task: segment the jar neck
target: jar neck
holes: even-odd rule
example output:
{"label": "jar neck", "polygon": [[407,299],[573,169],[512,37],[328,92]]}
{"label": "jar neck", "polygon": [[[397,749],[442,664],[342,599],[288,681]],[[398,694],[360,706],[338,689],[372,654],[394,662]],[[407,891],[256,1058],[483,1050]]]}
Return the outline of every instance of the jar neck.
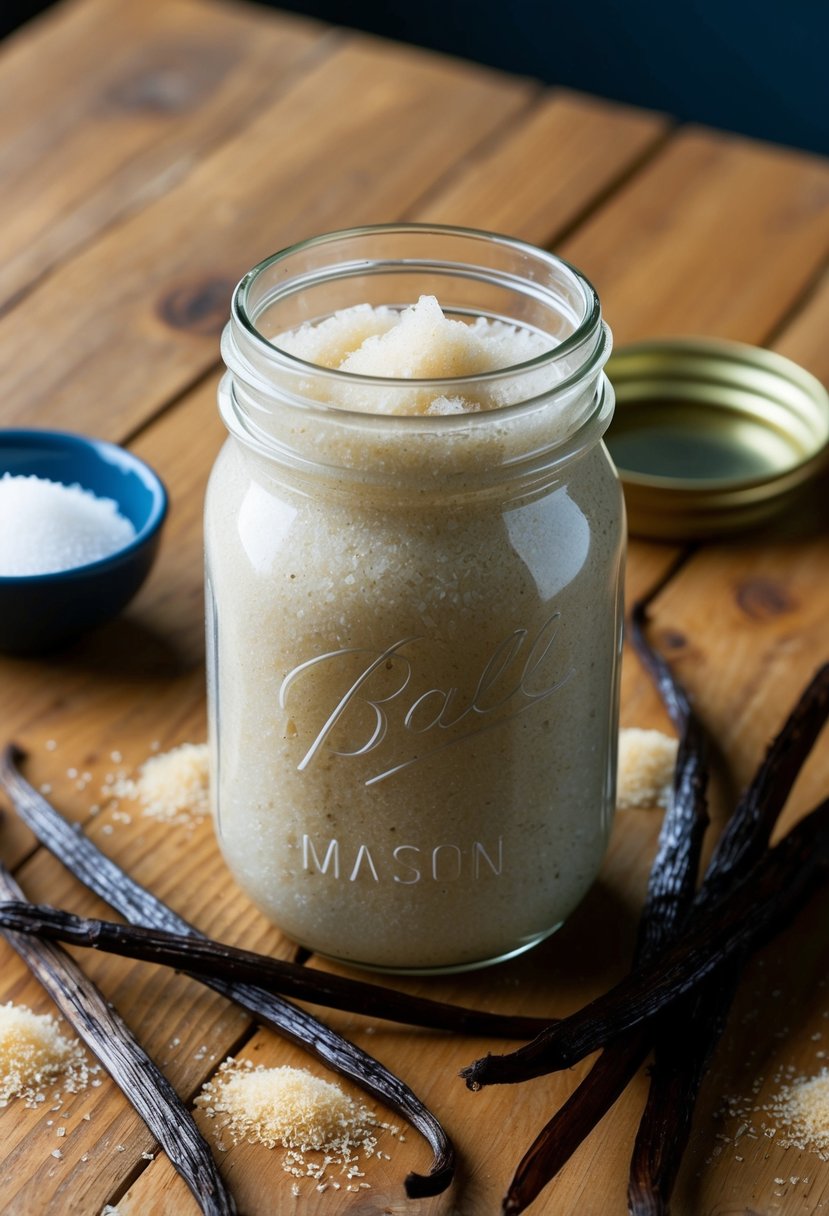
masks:
{"label": "jar neck", "polygon": [[[228,370],[220,395],[222,414],[230,433],[258,453],[292,469],[375,485],[391,482],[416,490],[437,477],[456,483],[497,484],[556,470],[600,440],[612,413],[613,393],[602,372],[612,346],[595,291],[579,272],[549,253],[510,239],[468,230],[419,225],[391,225],[330,234],[288,249],[255,267],[238,286],[221,346]],[[280,347],[278,335],[356,304],[402,308],[424,294],[436,294],[446,314],[456,319],[485,318],[531,330],[547,338],[545,353],[513,366],[468,377],[418,380],[356,375],[307,363]],[[478,403],[478,412],[430,415],[404,412],[413,392]]]}

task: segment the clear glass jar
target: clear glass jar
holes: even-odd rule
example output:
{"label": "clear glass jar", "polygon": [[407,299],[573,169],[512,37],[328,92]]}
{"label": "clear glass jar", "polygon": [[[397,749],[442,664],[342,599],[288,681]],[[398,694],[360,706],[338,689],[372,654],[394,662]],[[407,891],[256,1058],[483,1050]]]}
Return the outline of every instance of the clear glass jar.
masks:
{"label": "clear glass jar", "polygon": [[[614,808],[624,531],[622,492],[602,439],[613,410],[613,393],[602,371],[611,346],[595,292],[577,271],[548,253],[502,236],[457,229],[398,224],[331,234],[290,248],[255,267],[238,286],[224,338],[220,409],[230,435],[211,476],[206,509],[209,710],[216,826],[221,849],[238,884],[285,933],[315,952],[374,969],[426,972],[474,968],[524,951],[558,928],[593,882],[605,850]],[[438,417],[381,413],[414,384],[313,367],[279,349],[268,338],[358,302],[404,307],[426,292],[435,294],[450,317],[503,319],[551,335],[554,348],[522,365],[457,381],[416,382],[426,391],[510,402],[498,408]]]}

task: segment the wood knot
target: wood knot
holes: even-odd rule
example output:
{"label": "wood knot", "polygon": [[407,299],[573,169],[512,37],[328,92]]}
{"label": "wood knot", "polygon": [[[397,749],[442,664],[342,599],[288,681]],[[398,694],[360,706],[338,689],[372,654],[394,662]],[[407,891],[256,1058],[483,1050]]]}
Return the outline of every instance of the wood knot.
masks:
{"label": "wood knot", "polygon": [[220,333],[229,315],[231,294],[235,285],[231,280],[218,277],[208,277],[200,281],[174,288],[158,304],[158,316],[172,328],[207,336],[215,336]]}
{"label": "wood knot", "polygon": [[110,100],[120,108],[131,111],[145,111],[153,113],[178,113],[192,105],[194,93],[193,83],[183,72],[172,70],[158,70],[144,73],[120,82],[110,94]]}
{"label": "wood knot", "polygon": [[130,112],[135,111],[161,115],[181,113],[195,108],[217,91],[236,58],[233,47],[205,45],[183,42],[155,48],[151,55],[137,51],[125,66],[120,79],[106,94],[105,104]]}
{"label": "wood knot", "polygon": [[660,631],[660,640],[664,649],[670,651],[678,651],[684,649],[688,643],[688,639],[683,633],[676,629],[670,628],[666,628]]}
{"label": "wood knot", "polygon": [[736,587],[735,598],[741,610],[749,617],[756,620],[766,620],[780,616],[794,610],[797,606],[796,602],[784,587],[770,579],[762,577],[745,579]]}

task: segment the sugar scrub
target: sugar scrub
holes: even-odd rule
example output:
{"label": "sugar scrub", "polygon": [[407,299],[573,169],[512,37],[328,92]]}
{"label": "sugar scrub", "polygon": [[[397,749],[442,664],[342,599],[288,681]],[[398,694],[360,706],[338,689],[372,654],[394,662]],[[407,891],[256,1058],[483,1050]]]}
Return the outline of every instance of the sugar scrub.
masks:
{"label": "sugar scrub", "polygon": [[76,484],[69,486],[43,478],[5,473],[0,479],[0,577],[44,574],[80,567],[104,558],[127,545],[136,536],[132,522],[120,514],[115,500],[97,496]]}
{"label": "sugar scrub", "polygon": [[[492,269],[497,312],[487,311],[486,268],[451,280],[461,255],[505,257],[478,234],[456,234],[440,285],[446,318],[431,295],[433,271],[415,276],[409,304],[372,300],[372,230],[313,241],[261,266],[242,284],[223,347],[230,370],[219,397],[230,436],[210,478],[206,511],[210,737],[217,836],[238,883],[285,932],[313,950],[368,967],[417,972],[477,966],[527,949],[559,926],[593,881],[606,846],[614,803],[623,522],[619,483],[601,442],[613,397],[600,372],[610,346],[591,290],[575,272],[549,255],[516,243],[516,283],[536,259],[526,286],[507,298]],[[343,272],[307,271],[308,261],[340,254],[364,298],[343,302]],[[401,229],[401,241],[446,242],[447,230]],[[305,309],[306,289],[319,304],[324,280],[333,300],[327,315]],[[483,299],[478,313],[451,301],[473,292]],[[379,256],[377,284],[390,292],[387,257]],[[305,324],[284,325],[293,300]],[[303,261],[294,285],[289,273],[294,256]]]}
{"label": "sugar scrub", "polygon": [[[421,296],[417,303],[403,311],[363,304],[340,311],[316,325],[307,323],[295,331],[278,334],[273,344],[307,362],[353,374],[406,380],[461,379],[523,363],[552,349],[549,337],[520,327],[478,317],[469,324],[446,318],[435,296]],[[475,385],[472,395],[447,395],[430,387],[413,387],[374,399],[370,407],[384,413],[446,415],[477,411],[509,404],[515,388],[498,383],[492,386]],[[338,383],[329,396],[334,404],[368,407],[367,398],[359,388]]]}

